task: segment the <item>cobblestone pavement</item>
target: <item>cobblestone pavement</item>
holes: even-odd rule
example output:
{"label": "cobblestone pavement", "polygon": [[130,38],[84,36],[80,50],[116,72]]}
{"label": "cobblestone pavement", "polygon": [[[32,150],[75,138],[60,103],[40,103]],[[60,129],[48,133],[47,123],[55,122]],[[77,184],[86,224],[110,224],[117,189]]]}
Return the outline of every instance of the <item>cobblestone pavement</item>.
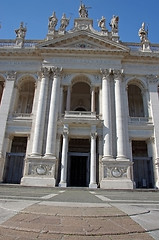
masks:
{"label": "cobblestone pavement", "polygon": [[[38,200],[22,200],[12,199],[8,200],[4,199],[0,199],[0,213],[5,215],[6,213],[11,214],[3,217],[0,222],[0,240],[36,240],[34,239],[43,240],[141,240],[139,239],[149,240],[153,239],[144,228],[137,223],[126,213],[116,206],[108,202],[104,202],[89,192],[77,191],[71,192],[63,191],[64,192],[58,192],[42,196]],[[79,199],[80,194],[84,196],[83,200]],[[137,212],[142,215],[146,213],[141,211]],[[59,201],[57,201],[58,199],[64,199]],[[70,199],[74,199],[69,202]]]}

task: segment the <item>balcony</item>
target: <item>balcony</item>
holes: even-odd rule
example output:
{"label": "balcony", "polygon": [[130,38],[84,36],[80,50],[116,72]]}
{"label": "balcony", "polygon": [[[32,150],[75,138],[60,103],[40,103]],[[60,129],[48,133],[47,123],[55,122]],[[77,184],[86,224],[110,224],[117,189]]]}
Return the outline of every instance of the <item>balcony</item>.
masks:
{"label": "balcony", "polygon": [[153,123],[152,120],[152,118],[148,117],[129,117],[129,124],[132,125],[148,125]]}
{"label": "balcony", "polygon": [[99,115],[96,115],[96,112],[82,111],[65,111],[65,113],[63,117],[64,121],[68,122],[77,123],[89,123],[93,121],[94,122],[99,122],[100,118]]}

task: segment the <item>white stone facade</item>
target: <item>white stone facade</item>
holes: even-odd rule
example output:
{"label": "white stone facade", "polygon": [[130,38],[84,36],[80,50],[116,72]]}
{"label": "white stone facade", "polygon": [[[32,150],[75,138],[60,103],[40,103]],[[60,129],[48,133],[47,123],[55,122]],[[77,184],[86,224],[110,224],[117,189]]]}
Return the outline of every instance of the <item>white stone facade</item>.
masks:
{"label": "white stone facade", "polygon": [[[7,183],[17,183],[29,186],[39,186],[82,187],[112,189],[159,188],[159,101],[158,97],[159,81],[159,45],[149,44],[143,25],[140,31],[141,43],[126,43],[119,41],[118,30],[118,17],[114,17],[111,22],[111,32],[106,29],[104,16],[99,23],[100,31],[93,29],[93,20],[88,18],[88,12],[84,5],[80,5],[79,18],[74,20],[74,26],[72,30],[66,31],[69,21],[64,14],[62,18],[60,28],[56,31],[57,19],[55,13],[49,18],[48,33],[45,41],[35,40],[25,40],[26,29],[21,22],[20,28],[16,31],[17,35],[16,40],[0,40],[0,95],[1,99],[0,112],[0,181]],[[18,35],[21,30],[23,34]]]}

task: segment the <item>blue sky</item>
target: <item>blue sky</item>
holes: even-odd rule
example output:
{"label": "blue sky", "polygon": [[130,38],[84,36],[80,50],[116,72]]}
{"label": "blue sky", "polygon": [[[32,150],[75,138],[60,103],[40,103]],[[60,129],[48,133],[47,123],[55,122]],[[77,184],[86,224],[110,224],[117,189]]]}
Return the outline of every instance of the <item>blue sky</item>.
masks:
{"label": "blue sky", "polygon": [[[25,1],[21,0],[1,0],[0,9],[0,21],[1,25],[0,34],[0,39],[15,39],[15,31],[13,31],[19,27],[21,20],[27,25],[27,30],[26,39],[45,39],[46,35],[48,31],[48,19],[52,14],[54,10],[59,21],[59,23],[63,13],[66,13],[66,17],[71,17],[70,23],[67,30],[71,29],[73,26],[73,19],[79,17],[78,11],[80,3],[80,0],[30,0]],[[112,15],[118,15],[120,19],[119,22],[119,30],[120,40],[124,42],[140,42],[138,35],[138,31],[141,26],[142,22],[144,22],[148,25],[149,31],[149,39],[151,43],[159,43],[159,0],[90,0],[83,0],[83,3],[87,6],[91,7],[89,10],[89,18],[92,18],[94,22],[94,28],[98,29],[97,23],[97,19],[100,19],[103,15],[106,19],[106,25],[108,30],[110,30],[109,23],[111,19]]]}

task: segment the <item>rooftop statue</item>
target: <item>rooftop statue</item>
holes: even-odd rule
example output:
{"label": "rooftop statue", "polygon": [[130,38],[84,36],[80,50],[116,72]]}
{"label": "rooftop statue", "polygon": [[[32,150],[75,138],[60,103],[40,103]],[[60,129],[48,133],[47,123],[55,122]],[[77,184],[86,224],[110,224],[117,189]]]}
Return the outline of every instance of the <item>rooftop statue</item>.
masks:
{"label": "rooftop statue", "polygon": [[101,16],[103,17],[98,21],[98,25],[101,29],[103,31],[107,30],[106,29],[106,21],[105,17]]}
{"label": "rooftop statue", "polygon": [[79,16],[82,18],[88,18],[88,12],[87,7],[83,4],[81,4],[79,8]]}
{"label": "rooftop statue", "polygon": [[143,21],[141,28],[139,30],[138,34],[142,43],[148,40],[148,30],[145,30],[145,24]]}
{"label": "rooftop statue", "polygon": [[118,31],[118,27],[119,17],[114,15],[113,16],[111,20],[110,27],[111,25],[112,32],[117,33]]}
{"label": "rooftop statue", "polygon": [[66,18],[66,14],[63,14],[63,15],[60,22],[61,23],[60,28],[59,30],[63,32],[64,31],[65,31],[67,26],[68,26],[70,19]]}
{"label": "rooftop statue", "polygon": [[142,45],[142,51],[146,51],[150,52],[151,51],[150,47],[150,43],[148,39],[148,28],[146,31],[145,27],[145,23],[143,21],[141,28],[139,30],[138,34],[140,38]]}
{"label": "rooftop statue", "polygon": [[26,34],[27,29],[25,29],[27,28],[23,26],[23,22],[21,22],[20,27],[19,29],[15,30],[16,36],[18,38],[24,39]]}
{"label": "rooftop statue", "polygon": [[49,22],[48,27],[50,31],[55,31],[55,29],[57,25],[58,20],[55,13],[54,11],[51,17],[49,17]]}

